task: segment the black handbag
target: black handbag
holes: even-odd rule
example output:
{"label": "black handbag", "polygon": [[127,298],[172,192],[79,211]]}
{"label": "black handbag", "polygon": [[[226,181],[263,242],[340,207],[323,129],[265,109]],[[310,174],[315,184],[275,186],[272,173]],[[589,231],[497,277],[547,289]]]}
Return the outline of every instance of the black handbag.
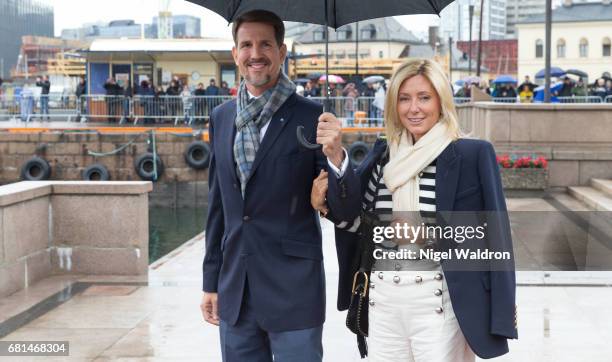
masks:
{"label": "black handbag", "polygon": [[373,254],[375,247],[373,240],[373,233],[374,227],[383,225],[378,216],[374,211],[379,185],[382,178],[382,166],[376,185],[375,195],[372,200],[360,214],[360,224],[358,230],[358,250],[353,261],[353,266],[352,270],[356,270],[353,280],[351,297],[346,320],[346,327],[357,336],[357,342],[361,358],[367,357],[367,344],[365,339],[368,335],[369,277],[374,261]]}

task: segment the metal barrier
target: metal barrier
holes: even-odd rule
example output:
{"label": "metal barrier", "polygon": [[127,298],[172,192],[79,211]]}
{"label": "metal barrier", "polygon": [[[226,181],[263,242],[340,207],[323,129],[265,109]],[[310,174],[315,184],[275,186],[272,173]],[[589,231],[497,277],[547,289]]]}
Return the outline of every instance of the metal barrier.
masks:
{"label": "metal barrier", "polygon": [[27,122],[37,119],[42,120],[49,120],[53,118],[65,118],[70,121],[77,116],[77,110],[76,108],[77,100],[76,96],[57,93],[53,93],[46,95],[41,95],[37,96],[28,91],[25,91],[17,95],[0,95],[0,118],[5,118]]}
{"label": "metal barrier", "polygon": [[603,99],[601,97],[597,96],[573,96],[569,97],[557,97],[558,101],[561,103],[602,103]]}
{"label": "metal barrier", "polygon": [[130,101],[129,97],[119,96],[95,95],[83,95],[78,103],[77,110],[77,117],[82,123],[90,120],[95,121],[103,121],[111,123],[125,123],[130,117],[132,113]]}
{"label": "metal barrier", "polygon": [[357,110],[366,115],[363,118],[359,117],[355,120],[355,126],[370,127],[382,127],[384,123],[384,111],[374,105],[375,97],[359,97],[357,100]]}
{"label": "metal barrier", "polygon": [[[205,124],[209,120],[212,110],[219,105],[233,98],[232,96],[145,96],[137,95],[133,97],[96,95],[85,95],[78,98],[74,95],[52,94],[45,96],[34,96],[28,89],[20,94],[0,94],[0,120],[5,119],[20,120],[26,122],[37,119],[48,120],[61,117],[69,121],[76,120],[82,122],[93,121],[123,124],[128,122],[139,123],[172,123],[176,125],[180,122],[189,125],[200,122]],[[375,97],[330,97],[331,109],[346,127],[381,127],[384,123],[383,111],[375,106]],[[612,103],[612,97],[586,96],[582,97],[557,97],[560,103]],[[497,97],[492,100],[499,103],[518,103],[518,98],[510,97]],[[464,104],[472,101],[468,97],[454,97],[455,104]],[[310,100],[323,104],[326,97],[309,97]]]}
{"label": "metal barrier", "polygon": [[190,125],[196,122],[201,122],[206,123],[209,119],[213,109],[228,100],[232,99],[232,96],[135,96],[132,101],[133,109],[132,117],[136,125],[141,119],[146,124],[161,122],[172,122],[176,125],[180,122]]}
{"label": "metal barrier", "polygon": [[470,97],[454,97],[454,103],[457,104],[463,104],[472,102]]}
{"label": "metal barrier", "polygon": [[18,117],[20,113],[20,106],[17,99],[12,95],[2,94],[0,97],[0,119],[14,119]]}
{"label": "metal barrier", "polygon": [[497,103],[519,103],[519,101],[518,97],[493,97],[492,100]]}

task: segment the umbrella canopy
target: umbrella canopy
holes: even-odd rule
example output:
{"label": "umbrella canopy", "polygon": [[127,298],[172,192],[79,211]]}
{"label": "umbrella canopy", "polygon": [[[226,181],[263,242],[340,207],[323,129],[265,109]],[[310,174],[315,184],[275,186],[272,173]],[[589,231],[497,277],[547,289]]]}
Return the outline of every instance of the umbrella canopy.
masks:
{"label": "umbrella canopy", "polygon": [[568,74],[575,75],[579,77],[586,78],[588,78],[588,74],[586,72],[576,69],[569,69],[565,72]]}
{"label": "umbrella canopy", "polygon": [[480,84],[481,80],[479,77],[475,76],[469,76],[462,79],[463,81],[468,83],[471,84]]}
{"label": "umbrella canopy", "polygon": [[[560,77],[566,74],[566,72],[560,68],[558,67],[551,67],[550,70],[550,76],[553,77]],[[536,79],[544,78],[545,76],[545,69],[541,69],[543,70],[538,71],[535,76]]]}
{"label": "umbrella canopy", "polygon": [[[538,87],[533,90],[534,94],[534,98],[533,96],[534,101],[539,102],[543,102],[544,100],[544,93],[545,85],[544,87],[543,85]],[[555,93],[560,91],[563,86],[563,82],[558,82],[551,85],[550,89],[551,95]],[[553,102],[557,101],[555,96],[551,99]]]}
{"label": "umbrella canopy", "polygon": [[277,14],[283,21],[294,21],[325,25],[337,29],[341,26],[359,21],[391,16],[418,14],[433,14],[437,15],[454,0],[423,0],[399,1],[360,0],[357,7],[354,0],[313,0],[307,1],[287,0],[189,0],[188,1],[202,6],[211,10],[220,15],[230,23],[239,15],[252,10],[267,10]]}
{"label": "umbrella canopy", "polygon": [[300,83],[307,83],[312,79],[306,78],[296,78],[298,79],[294,79],[293,82],[297,84]]}
{"label": "umbrella canopy", "polygon": [[375,83],[384,81],[385,79],[384,77],[376,75],[372,76],[370,76],[365,78],[362,82],[365,83]]}
{"label": "umbrella canopy", "polygon": [[322,73],[314,72],[315,73],[310,73],[305,77],[308,78],[310,80],[317,80],[323,75]]}
{"label": "umbrella canopy", "polygon": [[345,80],[340,76],[334,75],[330,75],[327,77],[324,75],[322,75],[319,79],[320,82],[325,82],[326,80],[330,83],[334,83],[336,84],[341,83],[345,83]]}
{"label": "umbrella canopy", "polygon": [[[328,69],[329,59],[328,44],[329,40],[328,27],[336,29],[344,25],[360,21],[391,16],[418,14],[434,14],[439,15],[442,10],[455,0],[422,0],[400,1],[360,0],[358,4],[351,0],[311,0],[307,1],[287,0],[187,0],[206,8],[220,15],[230,23],[241,14],[254,10],[266,10],[274,13],[285,21],[304,22],[325,25],[325,74],[329,74]],[[303,128],[298,128],[298,139],[303,146],[310,149],[318,149],[322,146],[308,144],[302,135]],[[324,110],[330,110],[329,92],[326,92],[326,100],[324,104]],[[326,81],[326,90],[329,87]]]}
{"label": "umbrella canopy", "polygon": [[513,77],[509,75],[500,75],[492,82],[496,84],[505,83],[512,83],[516,84],[517,82],[517,80]]}

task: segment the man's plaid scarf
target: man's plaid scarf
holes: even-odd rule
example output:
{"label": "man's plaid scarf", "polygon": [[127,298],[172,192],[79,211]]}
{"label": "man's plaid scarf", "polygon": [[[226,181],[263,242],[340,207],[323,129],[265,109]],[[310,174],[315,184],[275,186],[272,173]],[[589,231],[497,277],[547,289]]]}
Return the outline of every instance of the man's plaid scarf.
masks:
{"label": "man's plaid scarf", "polygon": [[295,91],[296,87],[281,70],[276,86],[268,90],[260,97],[249,102],[249,98],[244,79],[241,83],[238,91],[237,102],[237,116],[235,122],[237,130],[237,134],[233,148],[237,171],[240,179],[242,195],[244,199],[247,182],[250,176],[251,168],[260,145],[260,129],[269,122],[274,114]]}

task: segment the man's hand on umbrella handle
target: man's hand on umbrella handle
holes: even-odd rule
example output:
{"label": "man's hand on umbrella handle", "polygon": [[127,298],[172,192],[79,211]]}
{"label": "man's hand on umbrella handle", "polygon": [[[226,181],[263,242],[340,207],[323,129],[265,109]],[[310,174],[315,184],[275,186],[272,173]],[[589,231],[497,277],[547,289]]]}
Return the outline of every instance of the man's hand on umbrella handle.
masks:
{"label": "man's hand on umbrella handle", "polygon": [[340,168],[344,159],[344,153],[341,142],[342,140],[342,133],[341,135],[342,126],[341,121],[336,118],[332,113],[324,112],[319,118],[317,129],[317,135],[316,142],[323,146],[322,151],[336,167]]}
{"label": "man's hand on umbrella handle", "polygon": [[218,307],[218,293],[210,293],[204,292],[201,303],[200,308],[205,321],[211,324],[219,326]]}
{"label": "man's hand on umbrella handle", "polygon": [[319,175],[313,182],[311,193],[311,204],[313,208],[323,214],[323,216],[327,215],[328,211],[326,200],[326,195],[328,187],[328,173],[322,169]]}

